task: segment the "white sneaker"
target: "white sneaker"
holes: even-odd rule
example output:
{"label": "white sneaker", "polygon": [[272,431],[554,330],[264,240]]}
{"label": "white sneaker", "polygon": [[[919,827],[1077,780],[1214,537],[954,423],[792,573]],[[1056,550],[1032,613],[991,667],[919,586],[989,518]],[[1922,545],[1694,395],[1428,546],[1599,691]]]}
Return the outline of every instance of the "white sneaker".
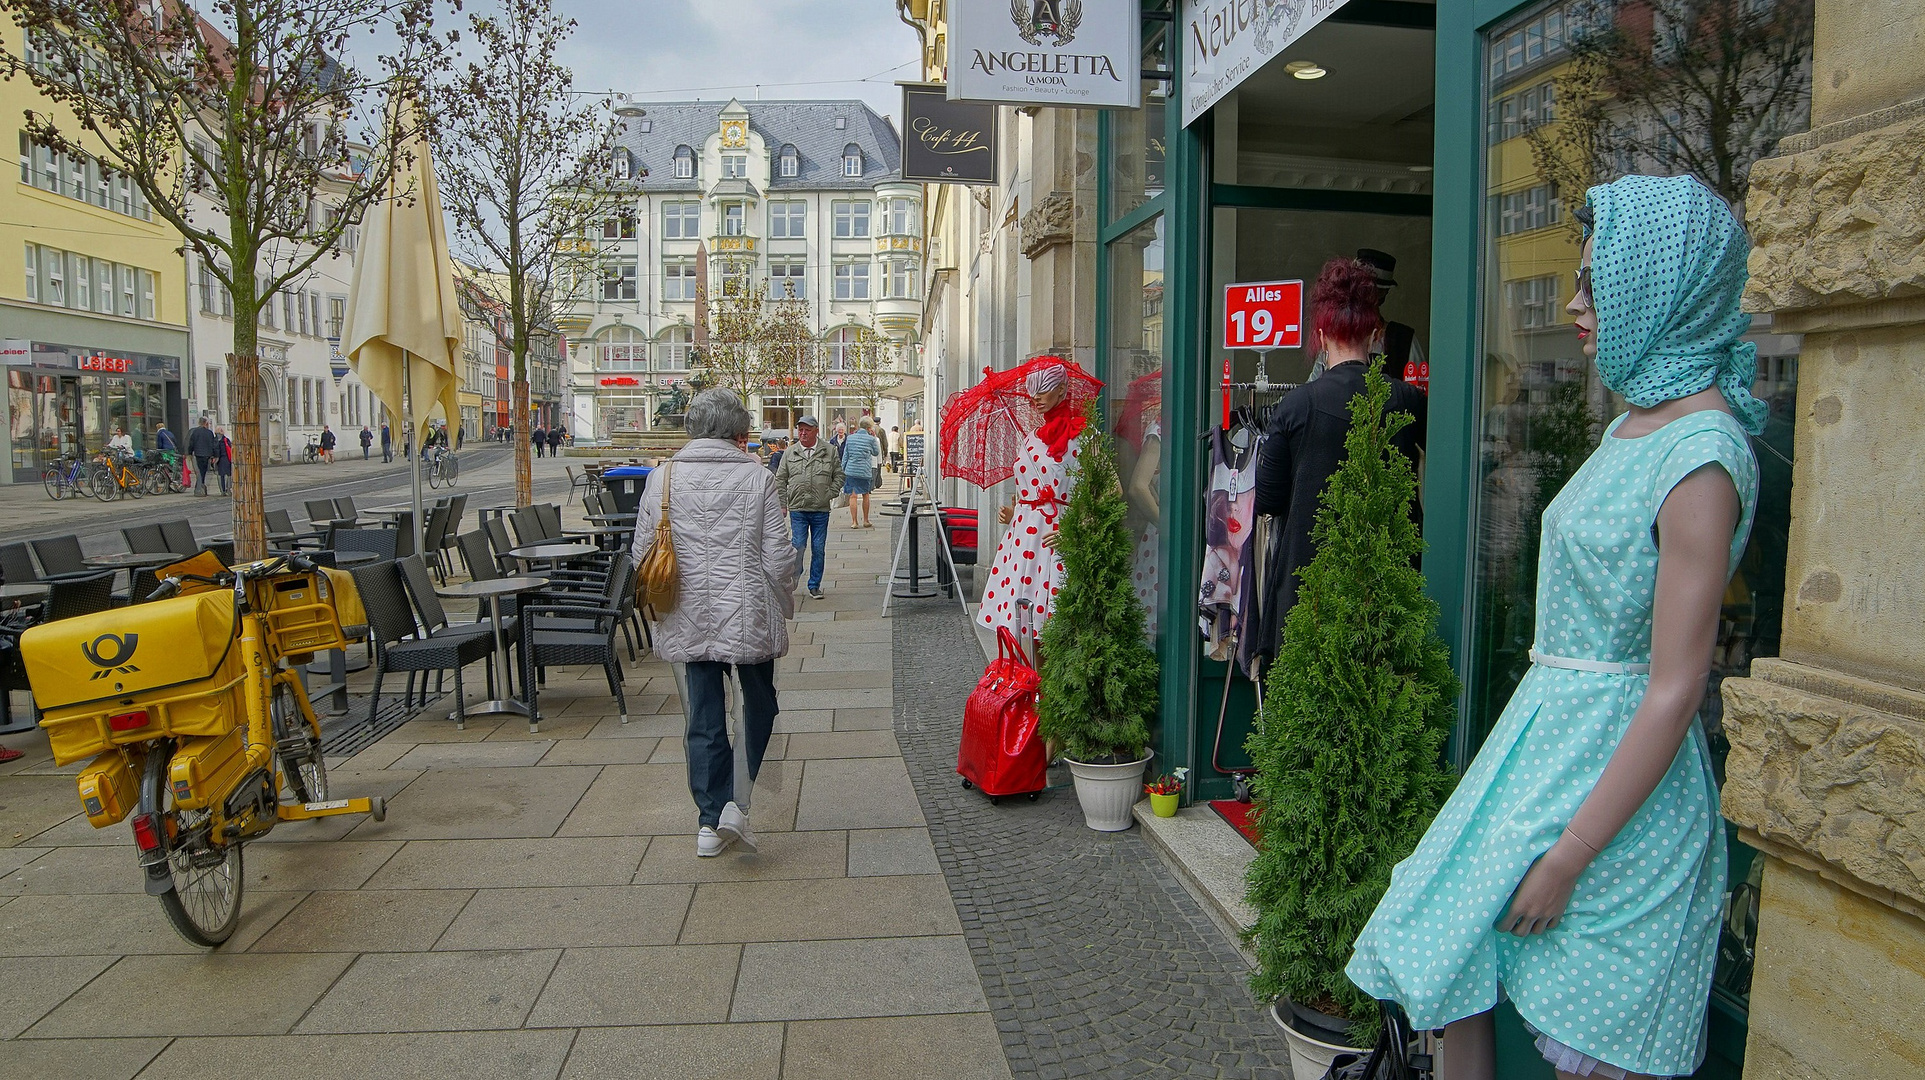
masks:
{"label": "white sneaker", "polygon": [[702,825],[697,834],[697,856],[705,858],[716,857],[723,853],[735,838],[719,834],[716,829]]}
{"label": "white sneaker", "polygon": [[752,854],[758,852],[758,847],[750,828],[747,816],[734,801],[730,801],[723,808],[717,830],[725,839],[725,844],[730,841],[737,843],[745,851]]}

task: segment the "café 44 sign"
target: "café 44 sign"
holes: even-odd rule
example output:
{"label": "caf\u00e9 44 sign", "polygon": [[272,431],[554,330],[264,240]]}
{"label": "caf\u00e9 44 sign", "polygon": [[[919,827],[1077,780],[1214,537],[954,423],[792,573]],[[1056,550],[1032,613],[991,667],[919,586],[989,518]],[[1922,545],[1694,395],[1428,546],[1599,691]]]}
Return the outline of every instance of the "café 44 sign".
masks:
{"label": "caf\u00e9 44 sign", "polygon": [[1075,107],[1138,107],[1140,100],[1140,0],[954,0],[949,15],[949,57],[947,91],[949,100]]}

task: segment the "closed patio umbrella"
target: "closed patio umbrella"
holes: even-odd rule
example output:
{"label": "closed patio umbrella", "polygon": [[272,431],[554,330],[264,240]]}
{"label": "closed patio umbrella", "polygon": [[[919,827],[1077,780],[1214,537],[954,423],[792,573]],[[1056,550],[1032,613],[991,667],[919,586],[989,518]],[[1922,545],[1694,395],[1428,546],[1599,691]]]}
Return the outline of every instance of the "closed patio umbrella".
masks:
{"label": "closed patio umbrella", "polygon": [[461,342],[461,318],[438,189],[426,137],[419,134],[387,180],[385,196],[366,210],[360,251],[354,267],[347,312],[346,355],[365,386],[406,422],[412,475],[413,523],[417,532],[424,520],[422,506],[420,430],[438,406],[448,424],[459,420],[455,358]]}

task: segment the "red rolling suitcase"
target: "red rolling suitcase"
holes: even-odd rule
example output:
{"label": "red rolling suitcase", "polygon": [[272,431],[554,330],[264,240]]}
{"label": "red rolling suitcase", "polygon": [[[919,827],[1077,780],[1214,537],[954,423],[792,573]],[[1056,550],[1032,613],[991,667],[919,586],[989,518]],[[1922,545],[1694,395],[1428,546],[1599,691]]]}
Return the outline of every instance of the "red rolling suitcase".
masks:
{"label": "red rolling suitcase", "polygon": [[1020,793],[1034,799],[1046,786],[1047,759],[1036,708],[1040,679],[1009,630],[999,627],[999,657],[990,664],[966,703],[957,766],[965,787],[976,787],[995,800]]}

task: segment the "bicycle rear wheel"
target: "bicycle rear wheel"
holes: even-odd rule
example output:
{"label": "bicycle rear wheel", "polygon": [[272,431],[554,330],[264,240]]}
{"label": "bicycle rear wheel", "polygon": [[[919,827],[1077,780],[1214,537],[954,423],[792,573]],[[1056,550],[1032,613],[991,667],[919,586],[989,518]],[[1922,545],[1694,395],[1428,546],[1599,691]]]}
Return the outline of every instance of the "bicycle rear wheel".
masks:
{"label": "bicycle rear wheel", "polygon": [[144,498],[149,482],[147,473],[135,466],[130,465],[123,467],[120,477],[129,493],[136,499]]}
{"label": "bicycle rear wheel", "polygon": [[105,464],[97,464],[90,471],[92,492],[96,498],[103,502],[112,502],[119,492],[119,485],[116,471]]}
{"label": "bicycle rear wheel", "polygon": [[284,681],[276,683],[271,702],[271,717],[286,788],[296,803],[327,801],[329,788],[322,746],[290,683]]}
{"label": "bicycle rear wheel", "polygon": [[65,470],[59,466],[50,466],[43,470],[43,484],[50,498],[57,500],[61,499],[65,492]]}
{"label": "bicycle rear wheel", "polygon": [[451,454],[444,458],[443,467],[445,471],[444,480],[447,486],[453,487],[458,476],[458,459]]}
{"label": "bicycle rear wheel", "polygon": [[154,813],[168,845],[167,866],[170,887],[159,895],[163,910],[178,933],[190,943],[207,948],[218,946],[231,936],[237,924],[244,884],[243,856],[240,844],[210,844],[207,810],[186,811],[176,807],[166,777],[173,750],[161,742],[148,755],[141,788],[140,813]]}

